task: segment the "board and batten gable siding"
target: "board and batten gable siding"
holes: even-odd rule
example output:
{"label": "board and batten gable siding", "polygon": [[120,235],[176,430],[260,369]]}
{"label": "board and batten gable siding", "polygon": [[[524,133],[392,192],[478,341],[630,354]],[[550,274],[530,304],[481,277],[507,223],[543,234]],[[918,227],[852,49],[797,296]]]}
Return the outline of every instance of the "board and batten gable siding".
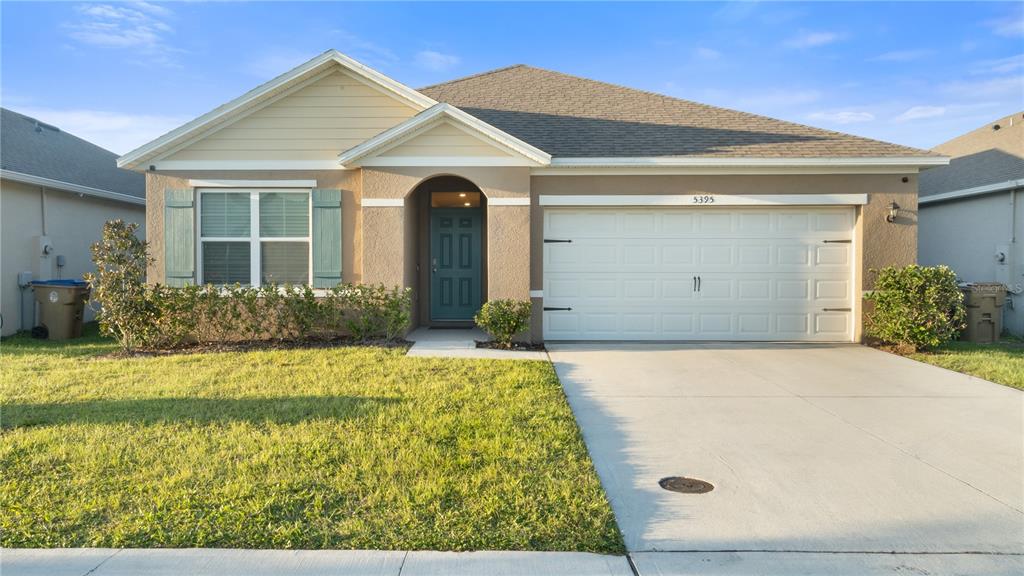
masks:
{"label": "board and batten gable siding", "polygon": [[245,160],[335,160],[340,153],[414,116],[418,110],[346,73],[339,70],[216,131],[165,158],[169,161],[202,160],[208,161]]}
{"label": "board and batten gable siding", "polygon": [[377,155],[383,157],[513,157],[510,153],[479,138],[448,122],[443,122],[436,126],[428,129],[391,148]]}

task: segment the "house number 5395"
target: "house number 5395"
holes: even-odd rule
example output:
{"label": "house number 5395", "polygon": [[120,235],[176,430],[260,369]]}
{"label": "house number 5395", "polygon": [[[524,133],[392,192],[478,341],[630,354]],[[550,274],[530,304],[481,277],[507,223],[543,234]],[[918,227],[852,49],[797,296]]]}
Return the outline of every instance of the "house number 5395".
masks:
{"label": "house number 5395", "polygon": [[694,195],[692,198],[692,204],[713,204],[715,201],[714,196],[710,195]]}

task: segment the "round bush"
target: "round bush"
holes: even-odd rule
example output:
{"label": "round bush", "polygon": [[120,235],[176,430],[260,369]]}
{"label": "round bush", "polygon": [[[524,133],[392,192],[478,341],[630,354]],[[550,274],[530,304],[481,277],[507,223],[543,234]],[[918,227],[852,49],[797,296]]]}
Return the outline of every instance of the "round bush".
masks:
{"label": "round bush", "polygon": [[476,324],[494,339],[494,341],[505,347],[511,347],[511,343],[514,336],[526,330],[529,326],[531,314],[531,303],[527,301],[503,300],[492,300],[483,304],[480,310],[474,317]]}
{"label": "round bush", "polygon": [[957,284],[955,273],[946,266],[925,267],[916,265],[911,265],[900,268],[888,267],[878,271],[874,290],[865,298],[874,303],[874,308],[867,316],[866,333],[885,342],[915,349],[936,347],[955,338],[965,325],[966,313],[963,302],[963,295]]}

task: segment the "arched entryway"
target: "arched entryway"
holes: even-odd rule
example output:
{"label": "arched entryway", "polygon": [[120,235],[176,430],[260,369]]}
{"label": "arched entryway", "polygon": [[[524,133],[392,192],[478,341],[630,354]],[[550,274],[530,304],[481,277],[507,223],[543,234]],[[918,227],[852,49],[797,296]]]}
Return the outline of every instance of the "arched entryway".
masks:
{"label": "arched entryway", "polygon": [[412,193],[411,204],[416,211],[415,224],[417,280],[416,284],[417,304],[414,313],[418,324],[424,326],[464,326],[472,324],[474,315],[479,309],[486,295],[487,262],[486,253],[486,198],[481,189],[467,179],[452,175],[442,175],[427,179],[420,183]]}

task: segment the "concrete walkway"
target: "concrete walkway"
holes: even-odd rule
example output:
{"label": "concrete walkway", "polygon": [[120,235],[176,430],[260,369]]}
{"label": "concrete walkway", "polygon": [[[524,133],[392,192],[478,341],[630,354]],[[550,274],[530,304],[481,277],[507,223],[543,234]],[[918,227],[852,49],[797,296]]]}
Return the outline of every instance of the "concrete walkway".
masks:
{"label": "concrete walkway", "polygon": [[633,576],[626,557],[570,552],[482,552],[314,551],[211,549],[46,549],[38,550],[7,549],[0,551],[0,574],[7,576],[248,576],[519,576]]}
{"label": "concrete walkway", "polygon": [[415,344],[408,351],[408,356],[419,357],[496,359],[503,360],[531,360],[548,361],[547,352],[539,351],[520,351],[477,348],[476,341],[490,340],[488,336],[477,328],[457,329],[441,329],[419,328],[406,337]]}
{"label": "concrete walkway", "polygon": [[[752,562],[751,553],[775,552],[792,556],[759,555],[759,562],[775,562],[778,573],[808,573],[797,567],[821,560],[792,554],[818,554],[839,567],[840,558],[852,559],[867,569],[865,562],[892,563],[891,552],[907,553],[895,560],[930,571],[937,564],[965,566],[961,573],[999,573],[1019,567],[1024,542],[1024,394],[1016,390],[865,347],[852,345],[707,344],[684,345],[584,344],[548,345],[550,353],[631,553],[676,551],[662,556],[632,555],[640,573],[683,574],[699,565],[714,574],[729,573],[726,565]],[[705,494],[680,494],[660,489],[659,479],[679,474],[712,482],[714,490]],[[698,560],[695,553],[737,553]]]}

